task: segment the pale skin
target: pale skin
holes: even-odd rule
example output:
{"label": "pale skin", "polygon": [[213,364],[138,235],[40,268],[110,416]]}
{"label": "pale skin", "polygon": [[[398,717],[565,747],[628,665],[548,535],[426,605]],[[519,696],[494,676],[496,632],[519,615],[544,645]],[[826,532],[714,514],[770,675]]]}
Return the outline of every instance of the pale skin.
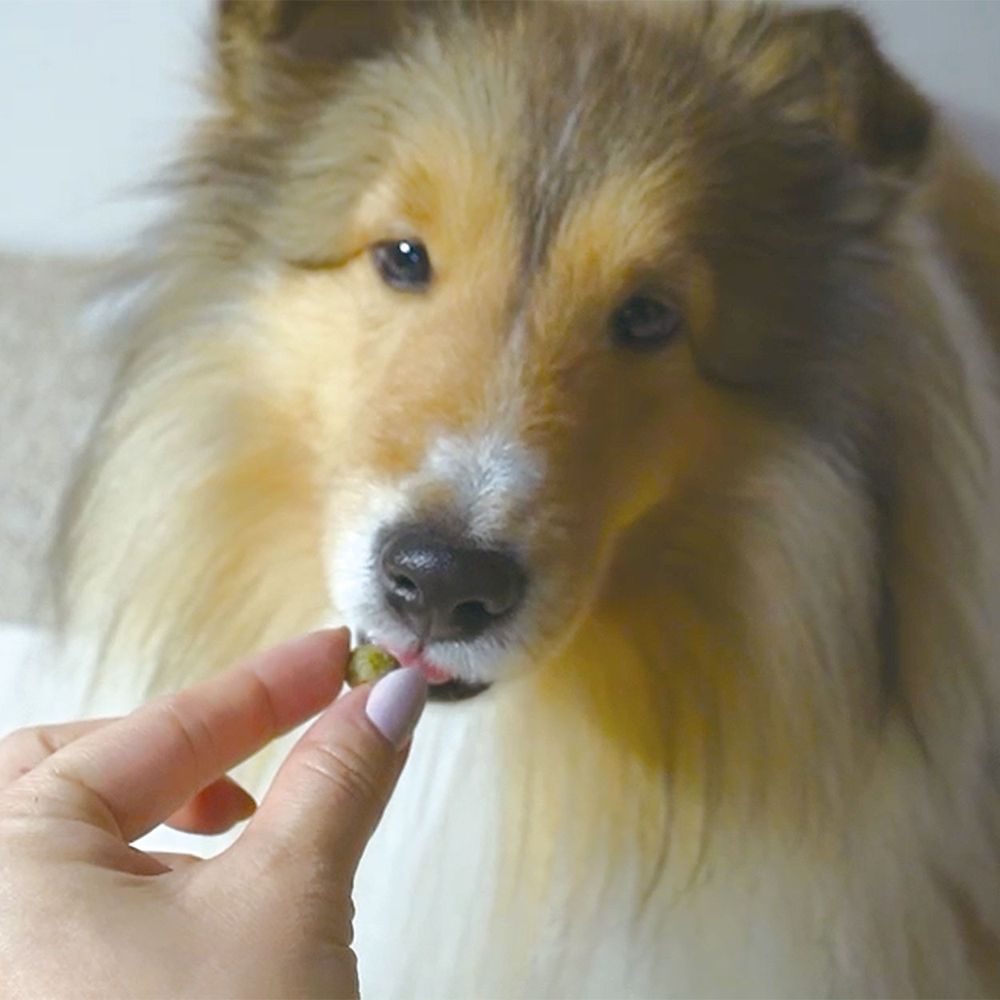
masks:
{"label": "pale skin", "polygon": [[[331,704],[342,687],[349,642],[345,629],[313,633],[251,659],[211,681],[149,704],[129,716],[18,731],[0,742],[0,995],[7,997],[253,997],[358,996],[356,961],[351,948],[352,882],[358,862],[407,757],[374,726],[365,711],[370,685],[358,688]],[[222,831],[255,813],[232,847],[210,860],[142,853],[129,844],[162,822],[197,833]],[[319,716],[295,746],[259,807],[225,773],[241,760],[319,712]]]}

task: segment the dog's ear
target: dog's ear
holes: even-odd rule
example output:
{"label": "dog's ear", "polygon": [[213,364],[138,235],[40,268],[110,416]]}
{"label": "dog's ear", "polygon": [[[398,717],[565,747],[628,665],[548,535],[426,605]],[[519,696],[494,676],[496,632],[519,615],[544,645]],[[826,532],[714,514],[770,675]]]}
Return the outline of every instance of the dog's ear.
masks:
{"label": "dog's ear", "polygon": [[834,7],[780,11],[764,31],[756,31],[751,54],[740,73],[758,93],[767,93],[780,103],[784,114],[826,129],[869,168],[903,179],[913,176],[923,163],[929,148],[933,121],[932,109],[917,89],[886,60],[864,19],[849,10]]}
{"label": "dog's ear", "polygon": [[275,78],[283,74],[329,73],[331,69],[355,60],[372,56],[389,47],[400,30],[434,5],[430,0],[220,0],[216,9],[216,42],[221,73],[221,94],[233,110],[250,114],[267,104],[273,92]]}
{"label": "dog's ear", "polygon": [[932,111],[922,95],[885,60],[865,23],[855,14],[836,8],[783,9],[772,7],[742,8],[722,3],[708,14],[706,37],[714,58],[725,61],[728,76],[752,99],[744,113],[755,117],[736,138],[737,166],[720,192],[721,215],[707,227],[706,247],[720,288],[715,324],[695,345],[703,369],[731,385],[768,386],[813,407],[811,372],[826,371],[833,358],[865,330],[872,301],[865,284],[872,277],[871,254],[854,252],[864,241],[875,240],[920,179],[932,145]]}

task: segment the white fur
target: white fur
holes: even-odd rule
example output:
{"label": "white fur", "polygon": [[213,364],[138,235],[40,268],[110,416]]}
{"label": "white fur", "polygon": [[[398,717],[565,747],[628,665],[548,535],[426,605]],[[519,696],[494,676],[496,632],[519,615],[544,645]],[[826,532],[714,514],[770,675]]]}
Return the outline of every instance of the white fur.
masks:
{"label": "white fur", "polygon": [[420,482],[446,484],[454,490],[457,514],[470,536],[488,543],[512,544],[517,548],[518,538],[507,537],[511,522],[535,497],[544,473],[541,457],[502,433],[490,430],[481,435],[467,438],[443,437],[435,441],[416,479]]}

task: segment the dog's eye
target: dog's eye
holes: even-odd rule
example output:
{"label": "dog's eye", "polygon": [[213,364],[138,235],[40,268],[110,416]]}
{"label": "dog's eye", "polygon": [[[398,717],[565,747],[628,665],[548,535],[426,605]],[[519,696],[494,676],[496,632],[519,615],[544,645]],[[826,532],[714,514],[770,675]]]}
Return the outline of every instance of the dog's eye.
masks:
{"label": "dog's eye", "polygon": [[681,314],[673,307],[657,299],[644,296],[633,296],[625,301],[612,316],[611,325],[614,342],[618,345],[634,351],[650,351],[664,346],[675,337],[683,326]]}
{"label": "dog's eye", "polygon": [[373,259],[376,267],[383,280],[390,286],[398,290],[407,291],[420,291],[428,286],[431,276],[430,258],[424,243],[411,239],[382,241],[372,248]]}

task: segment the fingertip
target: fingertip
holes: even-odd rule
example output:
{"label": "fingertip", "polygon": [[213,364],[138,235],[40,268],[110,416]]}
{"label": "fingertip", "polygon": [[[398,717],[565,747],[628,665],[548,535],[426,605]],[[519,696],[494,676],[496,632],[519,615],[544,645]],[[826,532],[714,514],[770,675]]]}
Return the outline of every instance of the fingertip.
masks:
{"label": "fingertip", "polygon": [[344,624],[337,626],[332,626],[317,630],[318,634],[326,635],[337,641],[344,643],[345,645],[349,645],[351,634],[350,628]]}
{"label": "fingertip", "polygon": [[236,824],[250,819],[256,811],[258,805],[249,793],[229,777],[224,777],[214,782],[195,795],[169,818],[166,825],[181,831],[205,835],[213,835],[226,832]]}
{"label": "fingertip", "polygon": [[344,659],[350,651],[351,635],[350,629],[346,626],[337,626],[314,630],[303,637],[303,641],[320,644],[322,650],[331,658]]}
{"label": "fingertip", "polygon": [[297,725],[335,700],[343,687],[350,646],[350,631],[344,627],[317,630],[307,633],[257,655],[244,664],[261,681],[268,694],[272,717],[278,732],[284,732]]}
{"label": "fingertip", "polygon": [[342,687],[351,648],[351,631],[346,625],[316,630],[306,634],[297,640],[308,652],[320,667],[330,671],[332,675],[337,677]]}
{"label": "fingertip", "polygon": [[240,794],[234,797],[234,824],[240,822],[250,819],[255,813],[257,809],[257,803],[253,796],[239,786],[235,786]]}

